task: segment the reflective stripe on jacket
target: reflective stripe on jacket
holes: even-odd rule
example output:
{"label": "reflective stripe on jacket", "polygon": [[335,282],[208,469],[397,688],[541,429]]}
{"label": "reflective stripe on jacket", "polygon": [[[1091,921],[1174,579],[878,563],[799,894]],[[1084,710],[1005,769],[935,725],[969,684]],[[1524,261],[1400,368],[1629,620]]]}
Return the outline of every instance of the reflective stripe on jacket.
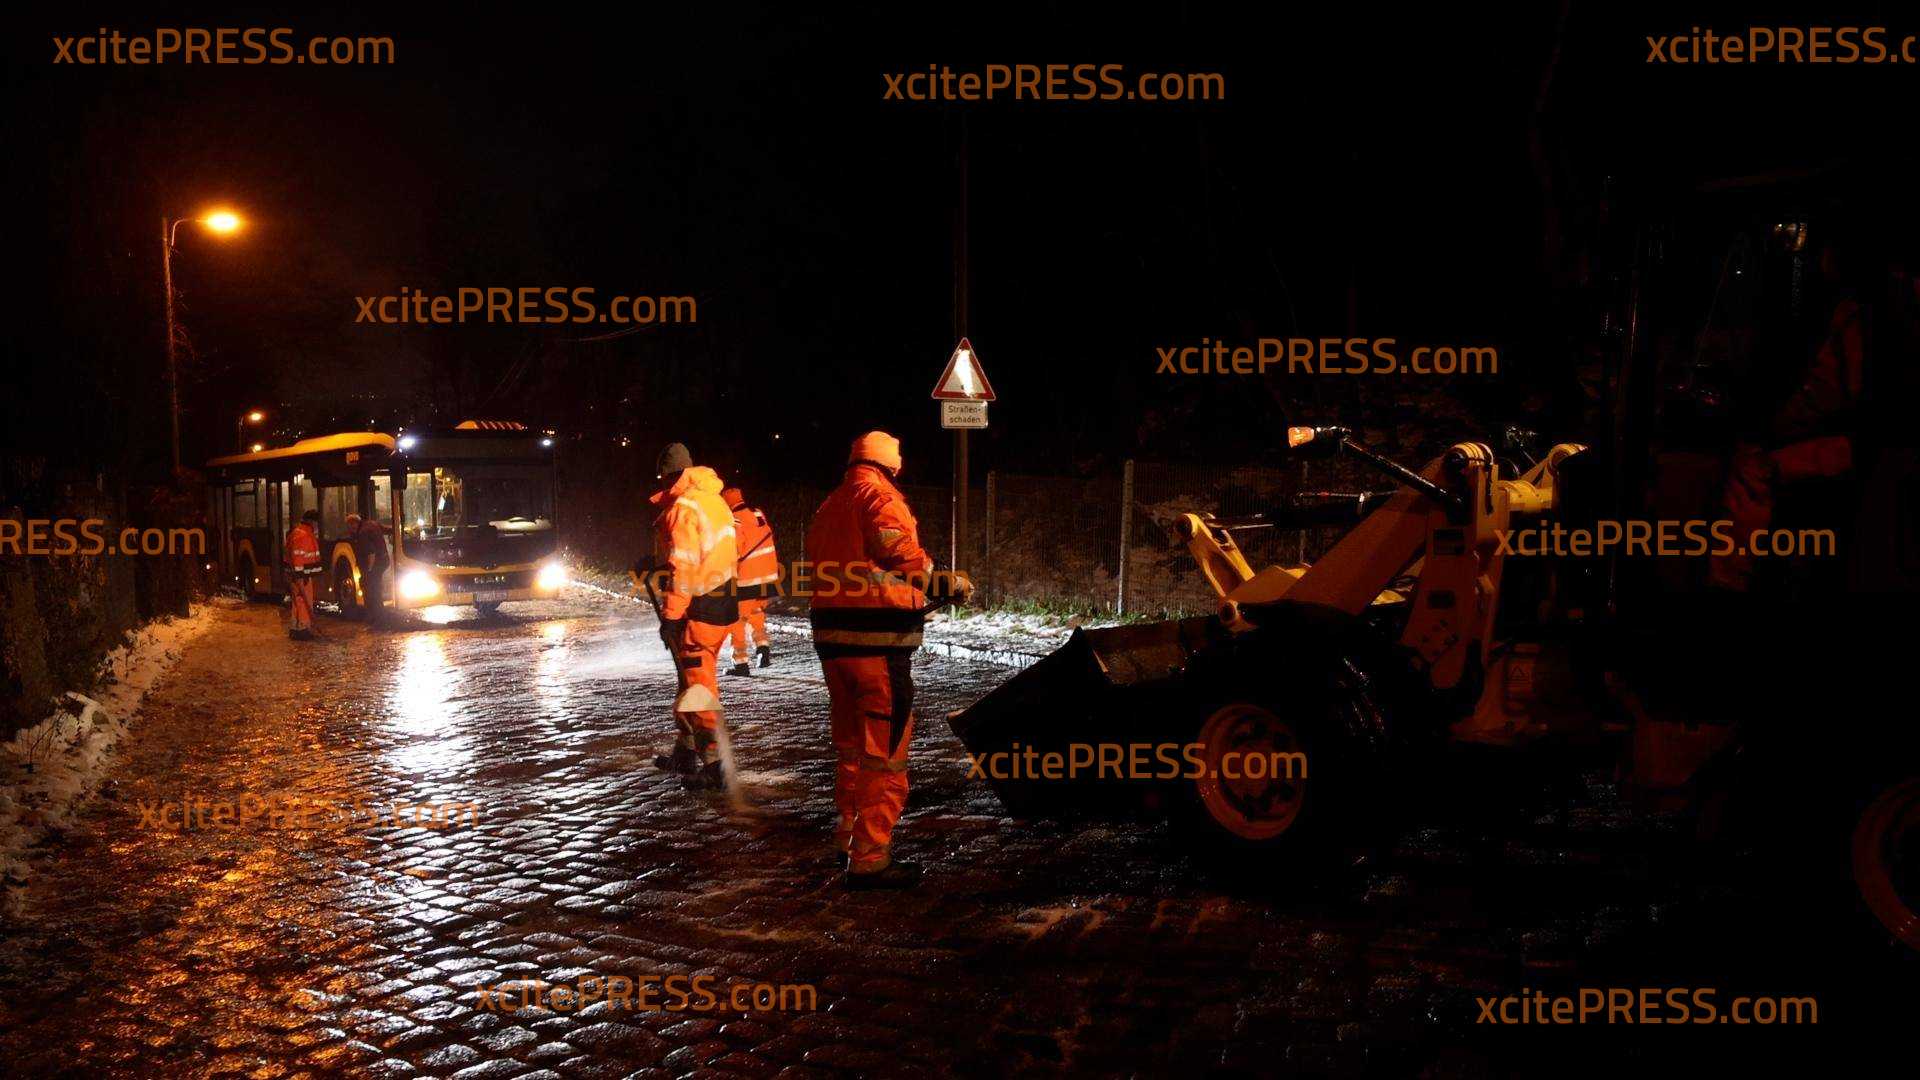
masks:
{"label": "reflective stripe on jacket", "polygon": [[724,487],[719,477],[708,467],[694,466],[684,470],[673,486],[650,497],[651,504],[663,508],[655,523],[655,551],[659,565],[671,568],[671,578],[662,596],[664,618],[685,618],[692,598],[726,590],[734,578],[736,562],[735,530],[731,511],[717,493]]}
{"label": "reflective stripe on jacket", "polygon": [[923,589],[934,562],[920,544],[916,522],[903,495],[883,470],[867,463],[850,466],[841,485],[830,494],[817,511],[807,533],[806,552],[813,576],[810,611],[814,640],[821,651],[889,651],[919,647],[927,600]]}
{"label": "reflective stripe on jacket", "polygon": [[763,512],[743,505],[733,507],[733,520],[736,534],[735,541],[739,556],[736,572],[736,582],[743,592],[778,581],[780,568],[774,541],[774,533]]}
{"label": "reflective stripe on jacket", "polygon": [[303,521],[295,525],[287,536],[285,544],[285,560],[288,566],[297,571],[310,571],[319,566],[321,561],[318,537],[312,526]]}

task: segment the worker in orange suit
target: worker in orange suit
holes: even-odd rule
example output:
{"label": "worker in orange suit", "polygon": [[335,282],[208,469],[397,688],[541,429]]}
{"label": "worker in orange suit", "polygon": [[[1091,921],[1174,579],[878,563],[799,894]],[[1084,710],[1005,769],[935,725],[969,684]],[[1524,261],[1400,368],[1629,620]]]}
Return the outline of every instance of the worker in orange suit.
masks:
{"label": "worker in orange suit", "polygon": [[899,440],[876,430],[854,441],[842,482],[819,507],[806,535],[807,582],[795,581],[811,593],[810,622],[829,692],[831,733],[837,756],[835,798],[839,816],[833,842],[848,855],[846,886],[855,889],[905,888],[919,880],[919,867],[891,859],[892,834],[908,796],[907,758],[913,725],[911,656],[921,642],[924,615],[939,603],[965,600],[973,586],[959,574],[935,573],[933,561],[920,544],[916,521],[894,481],[902,466]]}
{"label": "worker in orange suit", "polygon": [[740,618],[731,628],[733,666],[729,673],[736,676],[750,676],[752,669],[749,662],[749,632],[762,669],[770,666],[771,652],[765,619],[766,599],[777,591],[780,569],[772,529],[764,513],[747,505],[743,494],[738,487],[727,487],[720,495],[732,511],[738,560],[735,580]]}
{"label": "worker in orange suit", "polygon": [[655,523],[655,546],[651,573],[660,580],[659,599],[662,636],[675,658],[679,690],[672,709],[678,735],[673,753],[655,759],[660,767],[686,775],[691,789],[717,789],[725,786],[718,741],[725,736],[717,676],[718,653],[738,615],[733,586],[736,563],[735,533],[732,512],[720,497],[724,484],[711,468],[693,465],[688,447],[675,442],[664,449],[657,460],[661,488],[650,500],[660,511]]}
{"label": "worker in orange suit", "polygon": [[[1777,411],[1764,440],[1743,441],[1735,448],[1723,490],[1722,505],[1740,546],[1735,551],[1710,555],[1708,578],[1712,586],[1734,592],[1746,592],[1754,575],[1754,555],[1745,549],[1752,532],[1772,526],[1776,491],[1783,486],[1846,475],[1854,466],[1854,434],[1863,397],[1867,339],[1863,306],[1844,294],[1834,304],[1828,326],[1806,370],[1802,382]],[[1838,254],[1831,244],[1822,247],[1819,262],[1822,279],[1838,279]]]}
{"label": "worker in orange suit", "polygon": [[289,582],[290,604],[289,637],[296,640],[310,640],[314,635],[312,617],[316,579],[321,572],[321,559],[318,531],[319,515],[317,510],[307,510],[285,538],[284,556]]}

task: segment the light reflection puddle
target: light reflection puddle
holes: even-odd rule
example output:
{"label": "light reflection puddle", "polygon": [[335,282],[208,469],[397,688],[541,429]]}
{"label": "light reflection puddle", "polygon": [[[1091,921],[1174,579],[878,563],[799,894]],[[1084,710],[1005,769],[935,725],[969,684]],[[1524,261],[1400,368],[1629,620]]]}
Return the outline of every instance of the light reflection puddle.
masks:
{"label": "light reflection puddle", "polygon": [[387,702],[390,721],[403,740],[388,754],[392,763],[405,772],[416,775],[470,765],[473,759],[472,739],[461,732],[462,722],[468,718],[466,709],[458,703],[466,697],[458,692],[464,677],[447,656],[445,641],[441,633],[415,633],[406,639],[399,671]]}

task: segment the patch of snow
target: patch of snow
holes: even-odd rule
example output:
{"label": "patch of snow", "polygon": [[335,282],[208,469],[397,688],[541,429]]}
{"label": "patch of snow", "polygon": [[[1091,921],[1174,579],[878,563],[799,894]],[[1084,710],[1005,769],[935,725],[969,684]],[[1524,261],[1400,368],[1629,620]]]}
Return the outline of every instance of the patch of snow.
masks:
{"label": "patch of snow", "polygon": [[97,789],[116,743],[125,735],[147,692],[213,622],[213,606],[201,603],[186,617],[153,622],[129,632],[127,642],[102,659],[97,691],[90,695],[70,691],[62,708],[0,746],[0,883],[5,885],[0,911],[10,916],[18,913],[29,871],[26,852],[49,837],[64,832],[87,797]]}
{"label": "patch of snow", "polygon": [[[1117,620],[1052,616],[996,610],[943,611],[926,619],[923,648],[945,656],[1011,667],[1025,667],[1062,645],[1076,628],[1117,625]],[[641,612],[651,609],[648,598],[612,588],[617,583],[609,576],[599,576],[600,583],[575,579],[570,597],[596,606],[636,605]],[[769,614],[769,624],[804,635],[808,632],[806,619],[801,616]]]}

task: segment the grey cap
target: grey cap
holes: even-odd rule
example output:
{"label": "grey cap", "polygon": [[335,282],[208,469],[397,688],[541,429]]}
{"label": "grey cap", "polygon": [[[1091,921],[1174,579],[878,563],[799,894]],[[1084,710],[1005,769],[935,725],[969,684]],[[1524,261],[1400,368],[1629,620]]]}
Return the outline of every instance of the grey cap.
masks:
{"label": "grey cap", "polygon": [[657,471],[661,477],[690,468],[693,464],[691,453],[684,444],[676,442],[667,445],[661,452],[657,460]]}

